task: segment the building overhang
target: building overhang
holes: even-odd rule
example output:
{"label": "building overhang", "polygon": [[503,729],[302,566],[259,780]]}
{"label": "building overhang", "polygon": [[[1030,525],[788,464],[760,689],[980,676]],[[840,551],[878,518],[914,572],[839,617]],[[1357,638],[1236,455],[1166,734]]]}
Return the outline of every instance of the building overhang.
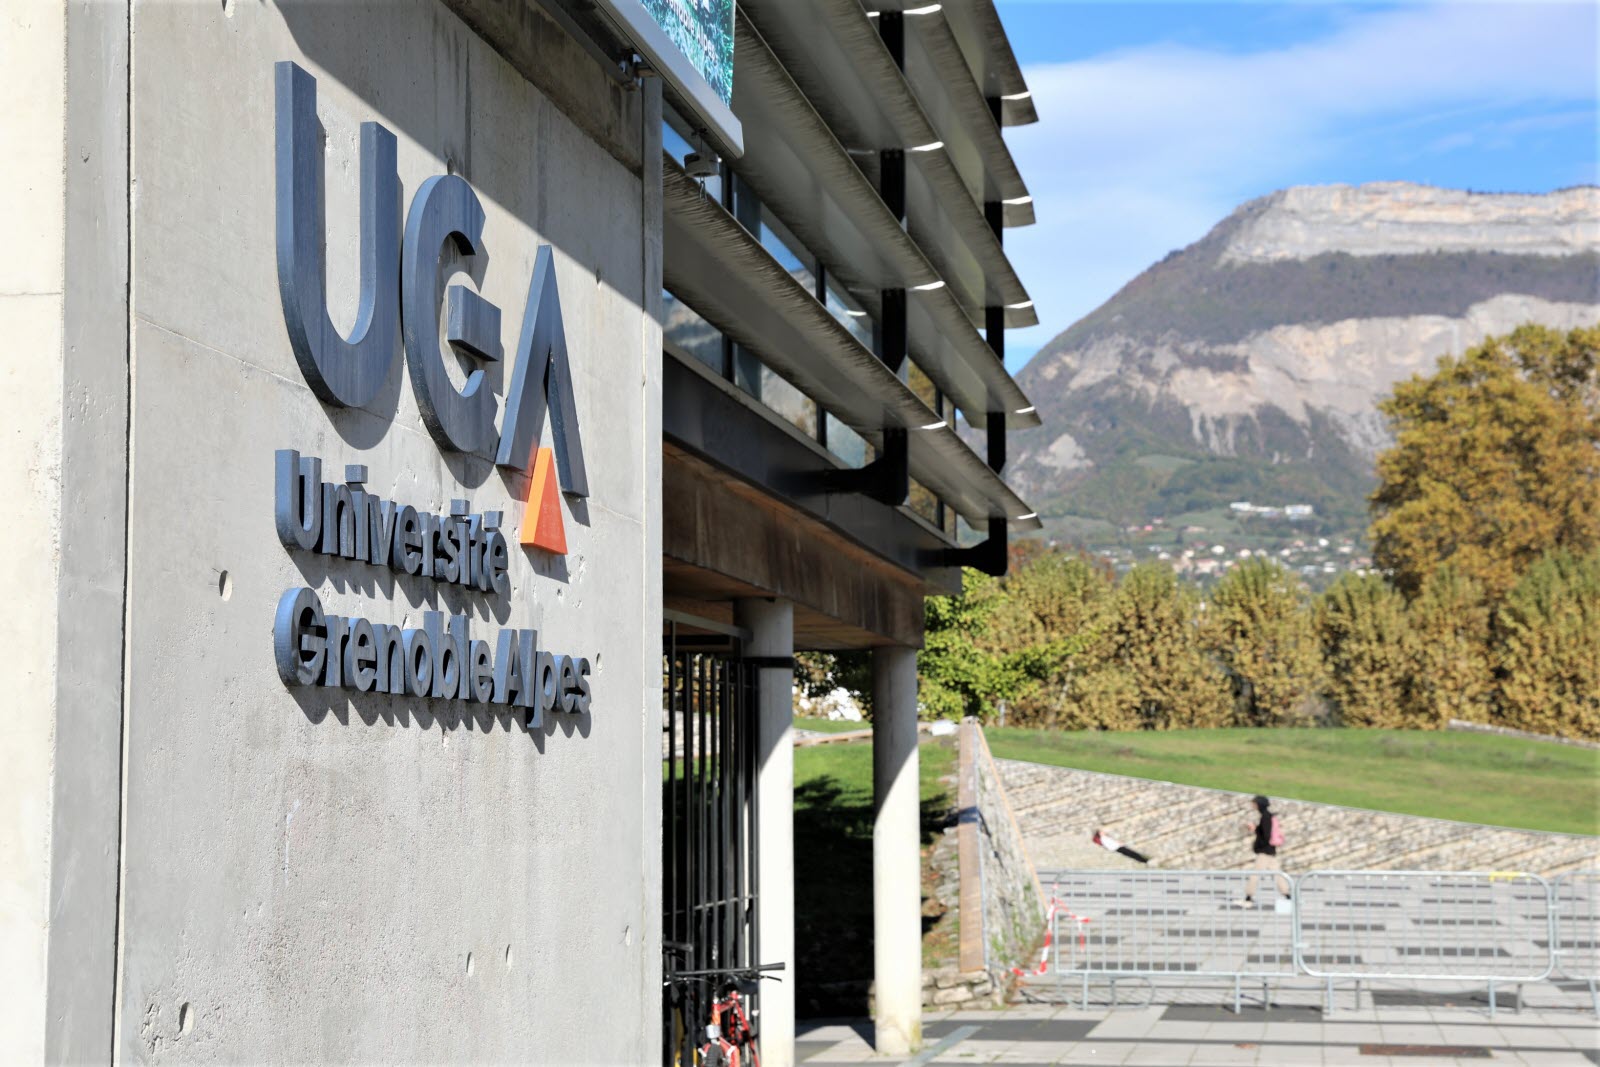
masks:
{"label": "building overhang", "polygon": [[[935,12],[927,12],[928,19],[945,22],[959,47],[970,77],[975,81],[984,97],[1001,101],[1000,121],[1005,126],[1025,125],[1039,121],[1036,109],[1016,57],[992,0],[944,0]],[[877,11],[901,11],[925,9],[930,6],[926,0],[867,0],[867,7]]]}
{"label": "building overhang", "polygon": [[954,427],[934,411],[840,323],[720,205],[669,159],[664,166],[664,276],[666,286],[730,338],[760,355],[764,364],[878,447],[885,428],[907,430],[910,473],[976,527],[982,529],[994,517],[1024,528],[1040,528],[1034,513],[958,435]]}
{"label": "building overhang", "polygon": [[837,460],[813,441],[800,436],[756,400],[692,362],[668,356],[663,367],[663,437],[671,449],[687,452],[740,480],[742,492],[755,493],[828,527],[835,536],[900,573],[900,580],[920,583],[930,595],[960,590],[959,570],[945,564],[942,553],[956,546],[952,539],[926,524],[905,506],[892,506],[859,492],[831,490],[826,476],[841,469]]}
{"label": "building overhang", "polygon": [[[987,169],[983,192],[976,194],[962,179],[950,155],[952,145],[967,138],[959,123],[947,131],[937,130],[878,35],[876,27],[854,0],[769,0],[756,6],[742,5],[738,35],[741,66],[745,47],[762,48],[774,55],[796,86],[796,93],[816,109],[849,153],[856,154],[866,170],[876,171],[875,155],[884,150],[901,150],[939,201],[944,216],[964,219],[958,227],[943,226],[930,219],[919,227],[918,216],[927,203],[907,205],[912,227],[933,262],[972,259],[983,266],[982,285],[969,272],[949,279],[964,306],[981,320],[985,305],[1022,308],[1010,325],[1035,325],[1026,291],[987,222],[983,203],[1011,201],[1019,207],[1031,201],[1001,136],[990,121],[993,144],[959,149],[967,158],[981,160]],[[759,119],[743,111],[736,81],[735,110],[748,127]],[[1021,209],[1010,216],[1020,221],[1031,216]]]}
{"label": "building overhang", "polygon": [[[754,30],[741,22],[739,45],[740,77],[735,84],[735,106],[744,113],[748,153],[739,166],[739,175],[811,251],[821,256],[834,276],[876,314],[875,290],[902,289],[908,291],[909,339],[920,366],[975,427],[985,425],[989,412],[1005,412],[1009,428],[1028,428],[1039,424],[1031,403],[978,332],[972,318],[919,245],[892,214],[877,191]],[[1031,305],[1007,311],[1008,325],[1028,325],[1020,316],[1033,313]],[[947,165],[941,172],[952,182],[959,182]]]}

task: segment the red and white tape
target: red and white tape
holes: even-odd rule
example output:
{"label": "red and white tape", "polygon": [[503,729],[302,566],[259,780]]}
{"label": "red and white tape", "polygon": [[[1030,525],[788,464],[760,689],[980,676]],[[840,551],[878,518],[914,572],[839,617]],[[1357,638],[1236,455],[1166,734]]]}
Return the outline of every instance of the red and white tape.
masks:
{"label": "red and white tape", "polygon": [[1078,924],[1080,943],[1080,948],[1086,947],[1086,925],[1091,921],[1089,917],[1077,915],[1068,910],[1065,902],[1052,896],[1047,909],[1045,937],[1038,965],[1032,972],[1025,972],[1021,968],[1013,967],[1011,972],[1018,977],[1025,977],[1029,974],[1040,975],[1045,973],[1053,941],[1056,917],[1058,913],[1070,919]]}

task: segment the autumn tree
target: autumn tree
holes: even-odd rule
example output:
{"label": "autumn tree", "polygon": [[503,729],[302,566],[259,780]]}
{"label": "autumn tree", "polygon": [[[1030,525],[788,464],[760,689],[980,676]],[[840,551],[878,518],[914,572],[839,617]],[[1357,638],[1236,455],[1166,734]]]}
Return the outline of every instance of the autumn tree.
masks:
{"label": "autumn tree", "polygon": [[1211,592],[1206,627],[1208,641],[1232,688],[1235,724],[1253,726],[1287,725],[1311,721],[1322,676],[1321,651],[1307,605],[1307,594],[1296,578],[1273,561],[1256,557],[1229,571]]}
{"label": "autumn tree", "polygon": [[1600,553],[1600,549],[1579,557],[1564,551],[1552,552],[1534,564],[1506,598],[1496,617],[1502,710],[1506,721],[1518,728],[1559,735],[1600,738]]}
{"label": "autumn tree", "polygon": [[1580,555],[1600,545],[1600,327],[1563,333],[1529,324],[1502,338],[1491,338],[1459,357],[1444,356],[1434,374],[1402,382],[1381,406],[1392,427],[1396,444],[1379,457],[1371,530],[1375,561],[1408,597],[1416,596],[1429,576],[1445,564],[1482,585],[1491,603],[1497,603],[1544,552],[1563,549]]}
{"label": "autumn tree", "polygon": [[[1104,726],[1117,718],[1115,698],[1108,704],[1103,698],[1104,678],[1095,679],[1097,665],[1085,655],[1093,645],[1114,586],[1107,568],[1079,554],[1045,551],[1025,561],[1004,579],[1004,602],[996,608],[981,644],[987,652],[1002,655],[1020,681],[1012,696],[1016,719],[1041,725]],[[1085,678],[1090,678],[1092,711],[1075,706],[1075,697],[1082,697]]]}
{"label": "autumn tree", "polygon": [[1408,690],[1419,720],[1444,726],[1453,719],[1471,722],[1489,722],[1494,711],[1495,689],[1490,650],[1491,635],[1489,602],[1483,585],[1448,563],[1424,578],[1420,591],[1408,606],[1408,619],[1413,641],[1413,671]]}
{"label": "autumn tree", "polygon": [[1346,574],[1330,586],[1317,601],[1315,618],[1322,645],[1327,672],[1327,692],[1343,725],[1390,728],[1440,725],[1421,710],[1412,693],[1417,649],[1404,598],[1388,581],[1378,574]]}
{"label": "autumn tree", "polygon": [[1169,566],[1141,563],[1124,576],[1111,599],[1098,640],[1104,659],[1127,677],[1131,684],[1131,701],[1138,728],[1163,729],[1222,726],[1230,720],[1231,696],[1227,680],[1202,641],[1199,624],[1201,599],[1193,587],[1180,582]]}

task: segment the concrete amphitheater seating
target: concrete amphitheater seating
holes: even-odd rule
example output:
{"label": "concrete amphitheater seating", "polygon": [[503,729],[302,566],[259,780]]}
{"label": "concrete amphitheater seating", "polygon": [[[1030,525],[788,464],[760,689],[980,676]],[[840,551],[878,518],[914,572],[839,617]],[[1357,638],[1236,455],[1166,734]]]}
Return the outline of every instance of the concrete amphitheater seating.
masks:
{"label": "concrete amphitheater seating", "polygon": [[[1035,866],[1042,868],[1111,868],[1134,866],[1132,861],[1097,848],[1089,840],[1096,828],[1104,828],[1130,846],[1152,857],[1154,866],[1189,869],[1238,869],[1251,859],[1246,824],[1252,814],[1246,795],[1008,760],[996,761]],[[1507,829],[1303,802],[1274,799],[1274,811],[1282,817],[1287,840],[1279,855],[1288,872],[1324,869],[1518,870],[1543,875],[1600,865],[1600,838]]]}

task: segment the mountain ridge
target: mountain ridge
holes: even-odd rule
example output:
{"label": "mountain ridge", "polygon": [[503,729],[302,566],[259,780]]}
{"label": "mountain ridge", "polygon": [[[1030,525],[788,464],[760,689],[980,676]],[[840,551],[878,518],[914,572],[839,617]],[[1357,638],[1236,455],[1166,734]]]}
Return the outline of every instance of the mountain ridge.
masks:
{"label": "mountain ridge", "polygon": [[1600,322],[1600,187],[1584,186],[1541,194],[1472,193],[1392,182],[1362,186],[1294,186],[1242,204],[1198,241],[1163,258],[1039,350],[1017,377],[1039,409],[1044,426],[1018,434],[1008,474],[1046,517],[1070,536],[1075,523],[1116,527],[1220,507],[1256,495],[1296,496],[1316,506],[1323,526],[1352,532],[1363,527],[1374,456],[1388,441],[1376,404],[1400,379],[1430,371],[1438,359],[1531,320],[1564,329]]}

